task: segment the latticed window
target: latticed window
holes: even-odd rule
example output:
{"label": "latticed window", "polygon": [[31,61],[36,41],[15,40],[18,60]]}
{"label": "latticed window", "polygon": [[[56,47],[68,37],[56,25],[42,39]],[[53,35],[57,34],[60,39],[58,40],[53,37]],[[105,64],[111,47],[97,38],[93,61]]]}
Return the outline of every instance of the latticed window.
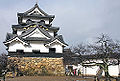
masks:
{"label": "latticed window", "polygon": [[32,50],[32,52],[36,54],[40,53],[40,50]]}
{"label": "latticed window", "polygon": [[17,50],[17,54],[23,54],[25,52],[22,50]]}
{"label": "latticed window", "polygon": [[49,48],[49,52],[51,53],[55,53],[56,49],[54,48]]}

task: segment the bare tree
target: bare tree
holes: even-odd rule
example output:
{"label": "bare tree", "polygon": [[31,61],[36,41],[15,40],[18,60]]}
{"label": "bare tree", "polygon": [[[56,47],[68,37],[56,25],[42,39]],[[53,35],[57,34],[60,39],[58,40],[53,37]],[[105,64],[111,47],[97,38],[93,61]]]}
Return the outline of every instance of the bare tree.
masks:
{"label": "bare tree", "polygon": [[78,55],[80,59],[79,58],[79,63],[81,63],[84,59],[83,60],[82,55],[85,55],[89,53],[89,50],[86,44],[81,43],[81,44],[76,45],[78,46],[73,46],[70,48],[72,52],[76,55]]}
{"label": "bare tree", "polygon": [[73,53],[81,55],[86,53],[86,45],[82,43],[76,46],[71,47],[71,49]]}
{"label": "bare tree", "polygon": [[119,54],[119,49],[120,45],[117,43],[115,42],[117,41],[114,41],[108,36],[104,34],[102,34],[100,38],[99,36],[97,39],[97,41],[95,45],[94,47],[93,45],[93,49],[96,53],[97,54],[101,55],[99,54],[103,55],[101,59],[103,63],[98,66],[101,66],[102,67],[105,73],[105,77],[108,78],[110,77],[108,70],[108,67],[113,64],[113,61],[111,60],[111,56],[115,54]]}
{"label": "bare tree", "polygon": [[[81,58],[79,59],[86,59],[82,57],[83,56],[86,54],[90,56],[90,55],[95,57],[89,58],[89,56],[87,60],[88,60],[86,64],[84,60],[82,61],[84,61],[83,66],[87,67],[87,63],[89,67],[91,63],[91,66],[99,66],[105,73],[106,81],[108,81],[107,78],[108,80],[111,76],[109,75],[108,68],[109,66],[115,64],[113,65],[118,64],[118,61],[115,59],[119,59],[115,57],[116,55],[120,54],[120,43],[117,41],[112,40],[110,37],[104,34],[103,34],[99,37],[97,37],[97,41],[93,44],[87,45],[83,45],[81,44],[77,46],[72,49],[74,53],[79,53],[77,54],[83,55],[79,57]],[[100,63],[96,61],[94,61],[94,59],[98,59],[102,61],[102,63]]]}
{"label": "bare tree", "polygon": [[7,63],[8,59],[6,53],[5,55],[4,53],[0,55],[0,76],[3,77],[3,81],[5,81],[5,76],[7,72]]}
{"label": "bare tree", "polygon": [[7,65],[7,59],[8,61],[7,56],[7,55],[3,53],[3,54],[0,55],[0,74],[1,76],[3,72],[2,71],[6,69]]}

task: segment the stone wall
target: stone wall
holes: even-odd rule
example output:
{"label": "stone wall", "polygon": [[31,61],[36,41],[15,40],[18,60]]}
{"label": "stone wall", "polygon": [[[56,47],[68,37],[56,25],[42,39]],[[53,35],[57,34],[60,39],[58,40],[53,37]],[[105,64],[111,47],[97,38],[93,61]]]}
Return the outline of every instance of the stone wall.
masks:
{"label": "stone wall", "polygon": [[17,68],[20,70],[18,71],[24,74],[22,75],[32,75],[30,76],[37,75],[37,76],[40,75],[59,75],[57,76],[61,75],[64,75],[65,73],[65,71],[63,63],[63,58],[46,58],[32,57],[24,57],[20,58],[14,57],[9,57],[9,60],[14,61],[14,65],[18,67]]}

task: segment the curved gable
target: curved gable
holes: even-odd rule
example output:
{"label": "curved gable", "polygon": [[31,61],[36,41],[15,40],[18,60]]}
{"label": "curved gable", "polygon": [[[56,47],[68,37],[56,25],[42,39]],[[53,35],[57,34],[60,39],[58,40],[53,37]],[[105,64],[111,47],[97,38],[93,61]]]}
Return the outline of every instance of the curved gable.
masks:
{"label": "curved gable", "polygon": [[45,38],[50,39],[46,36],[45,36],[38,28],[34,30],[28,37],[36,37]]}
{"label": "curved gable", "polygon": [[43,10],[39,8],[38,4],[35,4],[35,6],[29,10],[25,12],[24,13],[24,14],[31,15],[39,15],[44,16],[48,16],[48,14],[43,11]]}
{"label": "curved gable", "polygon": [[49,39],[53,37],[47,32],[41,28],[39,27],[35,27],[33,28],[29,30],[28,30],[19,37],[22,37],[24,38],[29,37],[38,37],[45,38]]}
{"label": "curved gable", "polygon": [[66,46],[64,47],[68,46],[57,39],[55,39],[55,40],[45,45],[46,46],[50,46],[57,43],[58,44],[60,44],[62,46]]}
{"label": "curved gable", "polygon": [[28,45],[28,43],[27,43],[21,39],[17,36],[16,37],[12,39],[5,42],[4,43],[5,45],[9,44],[13,42],[17,42],[15,41],[22,43],[24,45]]}

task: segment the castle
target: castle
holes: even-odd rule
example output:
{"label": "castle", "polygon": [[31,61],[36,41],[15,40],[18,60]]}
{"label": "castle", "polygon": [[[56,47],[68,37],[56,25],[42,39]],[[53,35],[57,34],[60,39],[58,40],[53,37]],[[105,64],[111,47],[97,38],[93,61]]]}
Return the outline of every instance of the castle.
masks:
{"label": "castle", "polygon": [[7,33],[5,42],[4,43],[7,47],[8,55],[11,56],[16,56],[33,57],[62,57],[62,54],[64,49],[67,45],[64,41],[62,35],[58,35],[57,32],[59,31],[59,27],[54,27],[52,26],[52,22],[55,17],[54,15],[49,15],[43,11],[43,10],[39,8],[38,4],[35,4],[34,7],[27,11],[23,13],[17,13],[18,19],[18,25],[12,25],[12,28],[13,32],[11,33]]}
{"label": "castle", "polygon": [[64,49],[67,45],[64,41],[62,35],[58,35],[57,32],[59,31],[59,27],[54,27],[52,26],[52,22],[55,17],[54,15],[49,15],[39,8],[38,4],[36,3],[33,8],[23,13],[17,13],[18,19],[18,24],[16,25],[12,25],[12,28],[13,32],[11,33],[7,33],[6,38],[6,39],[4,42],[4,43],[7,48],[9,59],[14,61],[14,65],[17,65],[17,67],[21,73],[22,72],[25,75],[40,75],[42,74],[63,75],[65,74],[65,70],[63,62],[63,58],[64,52],[63,54]]}

